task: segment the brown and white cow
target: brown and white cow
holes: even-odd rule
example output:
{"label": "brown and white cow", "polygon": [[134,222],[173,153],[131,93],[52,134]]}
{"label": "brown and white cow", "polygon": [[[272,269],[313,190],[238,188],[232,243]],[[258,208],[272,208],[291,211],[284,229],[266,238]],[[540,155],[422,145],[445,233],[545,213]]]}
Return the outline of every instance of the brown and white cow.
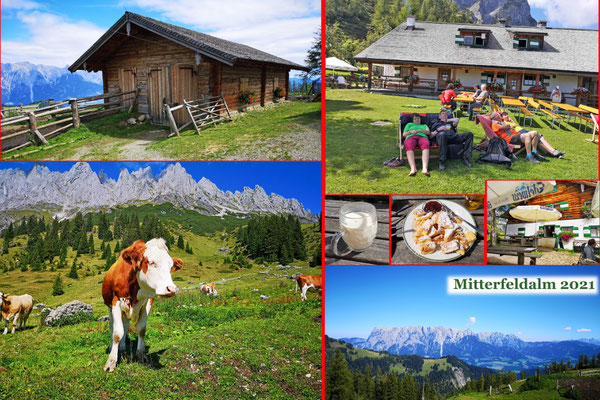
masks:
{"label": "brown and white cow", "polygon": [[300,286],[302,291],[301,294],[301,300],[303,301],[307,299],[306,294],[307,290],[312,287],[316,290],[320,291],[322,288],[322,279],[321,275],[305,275],[301,274],[296,277],[296,292]]}
{"label": "brown and white cow", "polygon": [[33,308],[33,300],[32,296],[27,294],[18,296],[10,296],[0,292],[0,307],[2,320],[4,321],[5,327],[3,334],[7,334],[10,323],[12,319],[12,333],[14,334],[18,324],[21,329],[25,328],[27,320]]}
{"label": "brown and white cow", "polygon": [[210,295],[217,296],[217,292],[214,281],[213,283],[212,281],[211,283],[202,285],[200,290],[208,296]]}
{"label": "brown and white cow", "polygon": [[171,297],[177,293],[178,289],[173,282],[171,273],[182,268],[183,261],[177,258],[171,258],[164,239],[152,239],[145,243],[140,239],[121,252],[119,259],[111,266],[104,279],[102,287],[102,295],[105,303],[110,309],[111,344],[109,357],[104,367],[105,371],[112,372],[116,366],[119,352],[125,352],[126,337],[130,321],[135,324],[138,333],[137,352],[137,358],[142,361],[146,361],[145,346],[144,341],[148,314],[155,296]]}

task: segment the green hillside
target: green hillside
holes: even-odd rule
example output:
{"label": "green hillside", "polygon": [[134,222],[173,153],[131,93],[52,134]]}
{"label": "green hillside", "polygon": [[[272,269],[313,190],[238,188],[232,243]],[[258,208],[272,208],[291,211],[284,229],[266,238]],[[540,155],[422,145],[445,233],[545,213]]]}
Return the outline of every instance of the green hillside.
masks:
{"label": "green hillside", "polygon": [[[101,245],[110,246],[110,255],[118,256],[114,248],[128,245],[124,239],[100,240],[100,213],[82,216],[84,222],[91,218],[92,230],[77,234],[94,241],[94,254],[82,253],[68,245],[62,269],[59,255],[45,260],[42,265],[23,265],[30,257],[31,237],[37,235],[43,240],[52,228],[52,220],[44,214],[45,232],[14,235],[9,248],[0,255],[0,291],[11,294],[31,293],[35,303],[41,302],[52,308],[76,299],[94,306],[94,321],[56,328],[40,326],[40,313],[34,309],[28,323],[28,329],[12,335],[1,336],[3,347],[0,357],[0,398],[38,399],[43,398],[79,399],[84,398],[138,398],[161,399],[171,398],[238,399],[270,398],[277,399],[320,399],[321,337],[321,301],[317,294],[310,292],[308,301],[301,302],[291,275],[298,273],[321,274],[320,267],[310,268],[308,260],[293,260],[293,269],[278,268],[278,262],[256,263],[245,256],[236,239],[235,230],[248,220],[231,218],[207,217],[167,205],[157,206],[146,205],[113,211],[110,218],[121,213],[137,217],[142,235],[150,229],[166,229],[171,239],[170,254],[185,261],[183,268],[172,275],[181,293],[172,299],[157,299],[149,317],[146,341],[152,365],[137,364],[130,355],[110,374],[103,371],[110,336],[107,322],[96,322],[99,317],[109,314],[99,292],[108,261],[102,258]],[[218,297],[208,297],[201,294],[198,284],[213,281],[217,283]],[[306,246],[315,248],[314,232],[317,225],[302,225]],[[60,272],[65,294],[52,296],[53,283]],[[136,333],[130,327],[128,349],[135,348]],[[78,278],[67,277],[74,263]],[[183,249],[177,246],[179,236],[184,244]],[[155,215],[161,224],[150,222]],[[111,234],[116,232],[111,219]],[[129,227],[124,227],[127,236]]]}

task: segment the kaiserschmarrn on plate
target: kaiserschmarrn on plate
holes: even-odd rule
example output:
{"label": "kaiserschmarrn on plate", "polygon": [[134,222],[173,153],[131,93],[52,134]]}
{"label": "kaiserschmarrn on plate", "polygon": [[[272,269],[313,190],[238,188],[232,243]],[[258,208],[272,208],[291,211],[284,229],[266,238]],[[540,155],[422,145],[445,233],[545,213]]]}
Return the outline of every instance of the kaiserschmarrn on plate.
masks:
{"label": "kaiserschmarrn on plate", "polygon": [[455,253],[462,255],[469,249],[476,239],[475,233],[464,229],[459,225],[460,219],[454,219],[445,211],[426,211],[422,208],[417,208],[412,213],[414,218],[413,227],[415,232],[414,237],[415,243],[421,254],[430,254],[439,250],[446,254]]}

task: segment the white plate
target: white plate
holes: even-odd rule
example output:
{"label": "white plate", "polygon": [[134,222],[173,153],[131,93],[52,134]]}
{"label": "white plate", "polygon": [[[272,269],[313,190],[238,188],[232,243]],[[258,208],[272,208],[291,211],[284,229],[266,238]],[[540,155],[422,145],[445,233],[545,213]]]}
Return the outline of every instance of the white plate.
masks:
{"label": "white plate", "polygon": [[[456,252],[446,254],[439,250],[429,254],[421,254],[417,245],[415,244],[414,239],[415,232],[413,226],[414,220],[415,218],[413,212],[414,210],[423,208],[427,202],[423,202],[412,208],[407,216],[405,220],[403,232],[404,239],[409,249],[418,256],[424,259],[435,262],[445,262],[454,260],[463,256]],[[477,225],[473,217],[467,209],[456,203],[448,200],[435,199],[432,201],[436,201],[445,205],[463,220],[471,223],[476,226]],[[475,232],[475,231],[465,223],[459,224],[464,229]],[[475,242],[470,245],[472,247]],[[470,248],[465,251],[470,251]]]}

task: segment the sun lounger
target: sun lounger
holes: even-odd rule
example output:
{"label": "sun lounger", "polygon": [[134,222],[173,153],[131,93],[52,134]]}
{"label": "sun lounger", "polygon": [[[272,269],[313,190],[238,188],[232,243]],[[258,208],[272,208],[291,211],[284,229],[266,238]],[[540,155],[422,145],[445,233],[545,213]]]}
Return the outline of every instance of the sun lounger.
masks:
{"label": "sun lounger", "polygon": [[[491,120],[490,115],[486,114],[480,114],[475,117],[475,124],[481,124],[482,128],[483,128],[487,138],[490,139],[497,136],[492,129],[491,124]],[[508,144],[509,149],[516,155],[525,149],[525,147],[517,146],[519,145]],[[515,149],[517,150],[515,153]]]}
{"label": "sun lounger", "polygon": [[596,132],[599,131],[600,117],[598,114],[590,113],[590,115],[594,125],[593,134],[592,138],[590,139],[586,139],[594,143],[596,143],[595,136]]}
{"label": "sun lounger", "polygon": [[[404,139],[405,139],[402,135],[405,125],[409,123],[413,119],[404,116],[409,116],[414,113],[402,113],[401,111],[399,118],[399,124],[397,140],[397,145],[399,148],[400,156],[400,160],[402,160],[404,156]],[[421,115],[423,124],[427,124],[429,126],[430,122],[438,118],[439,113],[418,113]],[[437,148],[437,144],[435,139],[430,139],[430,149]],[[438,154],[433,155],[430,151],[430,158],[439,158]],[[448,118],[453,118],[453,113],[449,110]],[[421,158],[420,154],[419,156],[415,155],[415,158]],[[415,153],[420,150],[419,148],[415,149]]]}

